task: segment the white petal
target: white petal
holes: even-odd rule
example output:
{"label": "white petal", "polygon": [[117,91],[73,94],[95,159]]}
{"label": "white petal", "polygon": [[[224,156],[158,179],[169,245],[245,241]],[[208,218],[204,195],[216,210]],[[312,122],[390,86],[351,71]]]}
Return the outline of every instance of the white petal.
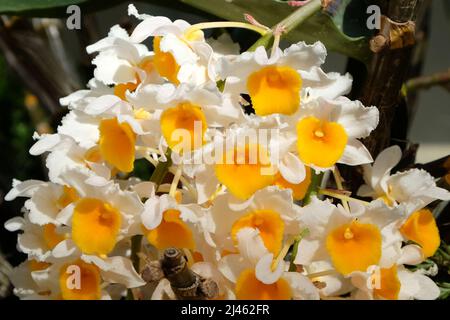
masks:
{"label": "white petal", "polygon": [[289,152],[283,158],[280,164],[279,163],[279,168],[280,172],[284,179],[293,184],[298,184],[305,179],[306,172],[305,167],[298,157],[293,154]]}
{"label": "white petal", "polygon": [[78,249],[74,242],[70,239],[62,241],[55,246],[52,251],[52,255],[56,258],[64,258],[81,255],[79,254],[81,253]]}
{"label": "white petal", "polygon": [[75,206],[73,203],[71,203],[59,212],[56,218],[59,223],[66,225],[71,225],[71,220]]}
{"label": "white petal", "polygon": [[235,254],[232,254],[225,256],[220,260],[218,264],[218,268],[224,276],[226,278],[231,282],[236,283],[242,271],[243,271],[251,266],[241,255]]}
{"label": "white petal", "polygon": [[384,177],[389,175],[390,171],[398,164],[401,158],[402,154],[400,147],[396,145],[394,145],[382,151],[376,158],[372,168],[371,180],[370,182],[373,187],[378,185]]}
{"label": "white petal", "polygon": [[353,166],[358,165],[365,164],[373,162],[372,156],[365,146],[358,140],[353,138],[349,138],[343,154],[341,158],[339,159],[338,163],[341,163]]}
{"label": "white petal", "polygon": [[319,291],[314,285],[309,278],[299,273],[293,272],[287,272],[283,274],[283,278],[287,280],[291,288],[293,294],[293,298],[297,300],[319,300],[320,298]]}
{"label": "white petal", "polygon": [[412,272],[404,270],[401,270],[397,273],[401,283],[399,298],[404,299],[432,300],[439,298],[440,291],[437,285],[428,277],[417,272]]}
{"label": "white petal", "polygon": [[258,230],[251,228],[245,228],[241,229],[237,234],[238,247],[240,254],[250,261],[255,264],[268,252],[260,235]]}
{"label": "white petal", "polygon": [[377,107],[366,107],[359,101],[352,101],[346,98],[342,97],[340,99],[334,101],[339,101],[339,108],[334,110],[333,116],[345,129],[349,137],[356,138],[362,138],[366,137],[377,127],[379,119],[379,113]]}
{"label": "white petal", "polygon": [[110,109],[117,103],[121,101],[121,100],[118,96],[112,95],[104,95],[94,99],[93,101],[88,104],[85,110],[86,113],[92,115],[98,115]]}
{"label": "white petal", "polygon": [[297,255],[295,258],[294,263],[296,264],[303,265],[307,265],[311,263],[313,261],[316,254],[320,248],[322,243],[318,240],[303,239],[299,242],[298,247]]}
{"label": "white petal", "polygon": [[420,246],[416,245],[407,245],[401,249],[401,255],[397,262],[397,264],[417,265],[417,264],[421,263],[424,259],[423,252]]}
{"label": "white petal", "polygon": [[284,260],[281,260],[277,265],[275,270],[272,270],[273,254],[269,253],[261,258],[256,265],[255,270],[255,274],[257,279],[262,282],[266,284],[271,284],[276,282],[280,278],[284,271],[285,267]]}
{"label": "white petal", "polygon": [[[142,286],[146,284],[135,270],[132,263],[130,259],[123,257],[116,256],[104,260],[104,263],[98,264],[102,271],[102,278],[106,281],[112,283],[119,283],[124,285],[128,288],[133,288]],[[97,264],[98,260],[92,261]]]}
{"label": "white petal", "polygon": [[144,206],[144,210],[141,217],[143,225],[148,229],[151,230],[156,228],[161,223],[163,210],[161,209],[160,200],[157,196],[150,198],[145,202]]}
{"label": "white petal", "polygon": [[112,84],[121,83],[136,82],[135,68],[126,60],[120,59],[117,56],[109,54],[103,53],[93,59],[92,63],[98,66],[94,71],[95,78],[99,80],[108,85]]}
{"label": "white petal", "polygon": [[302,87],[307,89],[310,97],[322,97],[328,99],[334,99],[338,97],[349,93],[352,83],[352,78],[349,73],[342,75],[338,73],[332,72],[327,74],[323,72],[321,68],[317,67],[314,67],[309,71],[300,70],[300,74],[302,79]]}
{"label": "white petal", "polygon": [[173,300],[177,299],[172,289],[169,281],[165,278],[159,282],[154,291],[151,297],[151,300],[162,300],[168,297],[169,299]]}
{"label": "white petal", "polygon": [[293,67],[298,70],[308,70],[312,67],[319,66],[324,63],[327,54],[325,46],[320,42],[318,41],[313,44],[309,45],[304,42],[299,42],[290,46],[290,47],[284,50],[284,57],[280,59],[280,62]]}
{"label": "white petal", "polygon": [[11,201],[15,199],[17,197],[31,197],[31,196],[41,185],[46,184],[42,181],[36,180],[27,180],[23,182],[14,179],[13,182],[13,187],[4,197],[5,201]]}
{"label": "white petal", "polygon": [[48,151],[57,145],[61,140],[61,136],[58,134],[44,134],[46,135],[42,135],[40,139],[30,148],[29,153],[32,155],[39,155],[43,153]]}
{"label": "white petal", "polygon": [[142,182],[137,184],[132,187],[135,192],[142,198],[152,198],[155,194],[155,185],[153,182],[145,181],[147,182]]}
{"label": "white petal", "polygon": [[20,231],[18,230],[23,230],[24,225],[25,221],[24,218],[20,217],[15,217],[6,221],[4,225],[5,229],[11,232]]}
{"label": "white petal", "polygon": [[134,30],[130,37],[131,42],[140,43],[146,39],[150,36],[154,35],[155,30],[156,30],[162,26],[172,24],[171,20],[166,17],[158,16],[154,16],[156,17],[151,17],[146,19],[137,25]]}

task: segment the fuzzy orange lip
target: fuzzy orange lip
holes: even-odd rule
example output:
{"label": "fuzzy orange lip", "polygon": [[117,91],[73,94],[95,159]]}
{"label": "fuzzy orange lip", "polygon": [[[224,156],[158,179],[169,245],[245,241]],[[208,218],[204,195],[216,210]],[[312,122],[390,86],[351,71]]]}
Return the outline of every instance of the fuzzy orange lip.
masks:
{"label": "fuzzy orange lip", "polygon": [[297,124],[297,148],[300,158],[305,164],[314,165],[325,168],[331,167],[341,158],[347,143],[348,138],[344,128],[340,124],[333,122],[322,121],[315,117],[311,116],[300,120]]}
{"label": "fuzzy orange lip", "polygon": [[380,287],[374,289],[374,295],[375,295],[384,299],[393,300],[398,299],[398,295],[400,291],[401,284],[397,274],[397,267],[395,264],[389,268],[380,268],[379,278],[380,276],[379,283]]}
{"label": "fuzzy orange lip", "polygon": [[121,213],[109,204],[101,200],[93,198],[82,198],[75,206],[72,218],[72,239],[84,254],[92,254],[105,255],[112,251],[116,243],[122,221]]}
{"label": "fuzzy orange lip", "polygon": [[54,248],[57,244],[64,240],[65,240],[65,236],[56,232],[56,225],[50,223],[43,226],[43,237],[45,242],[47,246],[50,250]]}
{"label": "fuzzy orange lip", "polygon": [[68,205],[78,200],[79,196],[75,188],[70,187],[66,185],[63,187],[63,191],[61,195],[57,200],[57,204],[61,209],[66,207]]}
{"label": "fuzzy orange lip", "polygon": [[350,223],[339,226],[333,230],[327,235],[326,242],[326,247],[328,252],[337,271],[345,275],[355,271],[366,271],[369,266],[378,264],[381,257],[381,246],[382,240],[380,231],[376,225],[359,223],[355,220]]}
{"label": "fuzzy orange lip", "polygon": [[[204,137],[207,127],[206,118],[200,106],[195,105],[188,102],[184,102],[179,104],[175,107],[167,109],[163,112],[160,119],[161,131],[170,148],[176,152],[189,151],[199,148],[204,144]],[[178,133],[183,135],[179,137]]]}
{"label": "fuzzy orange lip", "polygon": [[239,300],[288,300],[292,298],[292,294],[291,289],[287,281],[281,278],[276,282],[272,284],[265,284],[259,281],[256,277],[255,273],[253,269],[248,269],[243,271],[240,275],[238,279],[235,287],[236,297]]}
{"label": "fuzzy orange lip", "polygon": [[192,232],[189,227],[180,217],[180,211],[175,209],[170,209],[163,212],[163,218],[159,226],[152,230],[148,230],[143,227],[148,240],[152,245],[161,250],[172,247],[184,248],[194,250],[195,248],[195,244]]}
{"label": "fuzzy orange lip", "polygon": [[269,155],[266,149],[262,146],[258,144],[248,144],[244,146],[237,146],[233,149],[227,151],[224,156],[221,163],[215,165],[215,173],[218,180],[227,187],[230,192],[236,197],[240,199],[247,199],[258,190],[273,184],[275,180],[275,174],[271,172],[271,167]]}
{"label": "fuzzy orange lip", "polygon": [[413,213],[401,227],[400,231],[406,238],[415,242],[421,246],[424,254],[425,258],[432,256],[436,251],[440,244],[440,238],[439,231],[437,227],[436,222],[430,210],[426,209],[422,209]]}
{"label": "fuzzy orange lip", "polygon": [[232,227],[231,234],[234,241],[237,242],[237,235],[241,229],[248,227],[258,230],[266,248],[276,256],[279,252],[282,245],[284,229],[284,223],[280,216],[280,214],[271,210],[259,210],[250,212],[243,216],[234,223]]}
{"label": "fuzzy orange lip", "polygon": [[116,117],[111,119],[107,119],[101,120],[99,127],[100,134],[99,145],[100,154],[107,162],[113,165],[122,172],[130,172],[134,169],[136,135],[132,130],[128,123],[119,123]]}
{"label": "fuzzy orange lip", "polygon": [[302,81],[298,72],[290,67],[284,66],[267,66],[251,74],[247,81],[247,87],[256,114],[260,116],[264,116],[277,113],[281,114],[290,115],[294,113],[299,109],[300,103],[300,92]]}
{"label": "fuzzy orange lip", "polygon": [[99,300],[101,297],[101,289],[100,285],[101,281],[99,268],[93,264],[89,264],[81,260],[79,260],[65,265],[60,269],[59,282],[62,300]]}
{"label": "fuzzy orange lip", "polygon": [[180,83],[177,77],[180,67],[171,53],[161,51],[160,48],[161,37],[155,37],[153,41],[153,47],[155,56],[154,57],[154,65],[158,73],[163,77],[167,78],[171,82],[177,85]]}

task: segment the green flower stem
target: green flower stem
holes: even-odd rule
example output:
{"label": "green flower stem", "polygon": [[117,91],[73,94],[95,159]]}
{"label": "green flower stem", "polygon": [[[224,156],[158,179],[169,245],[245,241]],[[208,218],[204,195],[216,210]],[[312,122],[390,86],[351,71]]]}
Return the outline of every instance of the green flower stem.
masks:
{"label": "green flower stem", "polygon": [[311,182],[309,187],[303,200],[303,205],[306,205],[310,203],[313,196],[316,196],[319,192],[320,187],[324,173],[322,172],[318,174],[313,170],[312,171]]}
{"label": "green flower stem", "polygon": [[292,247],[292,250],[290,254],[290,262],[289,271],[294,272],[292,271],[296,271],[296,266],[294,263],[294,261],[297,255],[298,250],[298,246],[300,242],[303,238],[309,234],[309,229],[304,229],[299,235],[296,239]]}
{"label": "green flower stem", "polygon": [[150,178],[150,181],[155,183],[156,187],[156,190],[162,183],[165,177],[168,172],[171,165],[172,165],[171,156],[171,149],[168,149],[165,156],[166,156],[167,160],[166,162],[159,162],[153,172]]}
{"label": "green flower stem", "polygon": [[[311,0],[309,3],[299,8],[280,22],[278,25],[282,26],[284,30],[283,35],[289,32],[297,27],[321,9],[321,0]],[[247,51],[254,51],[257,47],[262,46],[268,49],[273,42],[274,35],[273,30],[277,27],[275,26],[271,31],[267,33],[254,43]]]}

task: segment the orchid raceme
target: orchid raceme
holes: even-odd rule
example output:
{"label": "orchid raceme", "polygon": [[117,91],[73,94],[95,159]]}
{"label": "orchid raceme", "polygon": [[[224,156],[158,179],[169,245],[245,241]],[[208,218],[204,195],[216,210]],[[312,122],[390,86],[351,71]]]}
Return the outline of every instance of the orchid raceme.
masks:
{"label": "orchid raceme", "polygon": [[[272,49],[260,46],[253,51],[240,52],[238,44],[225,32],[216,39],[206,37],[209,28],[245,28],[264,35],[271,31],[261,25],[238,22],[212,22],[195,24],[141,13],[131,4],[128,13],[137,19],[137,25],[131,32],[114,25],[106,37],[87,47],[88,53],[96,54],[92,61],[95,68],[87,87],[59,100],[68,110],[54,134],[34,134],[35,142],[29,151],[33,155],[44,155],[49,181],[31,180],[14,180],[5,200],[24,198],[23,214],[6,221],[5,229],[18,233],[17,248],[26,255],[25,261],[15,268],[11,276],[15,294],[22,299],[179,299],[183,288],[172,283],[174,277],[150,277],[147,266],[175,248],[182,252],[186,268],[191,269],[203,281],[213,281],[217,286],[216,299],[436,299],[440,293],[430,270],[421,269],[422,263],[439,252],[441,237],[435,217],[435,200],[450,201],[450,194],[425,170],[398,167],[402,153],[399,147],[391,146],[373,158],[361,139],[368,138],[380,121],[378,109],[347,98],[352,85],[352,76],[322,71],[327,53],[324,44],[299,42],[282,49],[277,38]],[[355,196],[339,172],[340,166],[349,166],[357,175],[362,164],[364,182]]]}

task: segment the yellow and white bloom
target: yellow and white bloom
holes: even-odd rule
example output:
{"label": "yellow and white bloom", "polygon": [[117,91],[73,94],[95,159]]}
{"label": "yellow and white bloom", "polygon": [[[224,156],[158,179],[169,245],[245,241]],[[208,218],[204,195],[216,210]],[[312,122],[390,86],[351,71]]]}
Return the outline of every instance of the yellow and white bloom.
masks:
{"label": "yellow and white bloom", "polygon": [[212,49],[205,41],[203,32],[201,30],[191,29],[191,25],[187,22],[183,20],[178,20],[172,21],[166,17],[156,16],[143,16],[138,14],[134,6],[129,5],[129,13],[142,20],[136,27],[130,37],[131,41],[135,43],[140,43],[144,41],[149,37],[153,37],[153,50],[154,54],[153,63],[155,68],[160,76],[177,85],[180,83],[189,83],[197,85],[203,84],[211,80],[215,81],[215,75],[210,70],[209,64],[212,57]]}
{"label": "yellow and white bloom", "polygon": [[358,139],[366,137],[375,129],[378,123],[379,117],[378,111],[376,107],[365,107],[358,101],[352,101],[345,97],[340,97],[333,100],[327,100],[322,98],[318,98],[308,103],[298,112],[298,116],[289,118],[290,125],[287,128],[290,135],[294,137],[295,145],[298,156],[304,163],[318,170],[323,170],[332,167],[337,163],[352,165],[358,165],[373,162],[372,157],[366,148]]}
{"label": "yellow and white bloom", "polygon": [[374,198],[381,198],[390,205],[404,204],[409,212],[421,209],[436,199],[445,200],[450,200],[450,192],[442,188],[437,187],[434,179],[429,173],[424,170],[418,169],[412,169],[391,175],[391,171],[400,161],[402,155],[399,146],[391,146],[380,153],[372,166],[368,165],[364,166],[364,176],[365,184],[360,187],[358,191],[358,195],[363,196],[368,196]]}
{"label": "yellow and white bloom", "polygon": [[[130,260],[124,257],[119,256],[103,259],[93,256],[79,256],[73,255],[55,261],[54,263],[37,263],[32,260],[28,260],[16,268],[17,273],[12,278],[16,287],[16,292],[22,299],[69,300],[103,300],[118,299],[125,294],[126,288],[132,288],[141,286],[145,283],[135,271]],[[114,287],[119,285],[119,289]],[[117,296],[118,289],[120,290]]]}
{"label": "yellow and white bloom", "polygon": [[34,270],[30,270],[27,272],[38,270],[40,266],[44,266],[55,260],[52,254],[52,250],[60,243],[66,239],[68,235],[68,229],[67,227],[49,223],[42,225],[31,223],[29,219],[29,214],[25,214],[24,217],[16,217],[9,220],[5,223],[5,228],[9,231],[13,232],[20,231],[17,240],[17,246],[18,250],[28,255],[31,265],[29,266]]}
{"label": "yellow and white bloom", "polygon": [[225,82],[224,92],[232,94],[237,99],[241,93],[249,93],[253,108],[257,116],[265,116],[273,114],[292,115],[297,112],[304,101],[319,97],[333,99],[349,92],[351,85],[351,79],[349,75],[341,76],[336,73],[327,75],[318,67],[325,62],[326,50],[322,43],[318,42],[312,45],[308,45],[303,42],[299,42],[282,51],[278,47],[273,56],[268,57],[265,47],[259,47],[253,52],[245,52],[238,56],[226,56],[221,59],[220,76]]}
{"label": "yellow and white bloom", "polygon": [[[243,202],[229,193],[218,196],[214,201],[210,211],[211,217],[213,224],[213,228],[210,232],[216,248],[220,251],[233,252],[237,252],[238,248],[248,248],[247,257],[255,256],[260,257],[262,252],[270,252],[276,257],[282,250],[287,237],[294,237],[300,234],[299,213],[299,207],[293,201],[291,192],[287,190],[281,190],[275,186],[271,186],[258,191],[249,199]],[[240,238],[237,234],[246,229],[254,231],[254,238]],[[252,246],[251,242],[256,242],[263,246]],[[251,241],[248,243],[239,241]]]}
{"label": "yellow and white bloom", "polygon": [[207,232],[211,230],[211,223],[205,213],[205,209],[195,204],[185,204],[179,203],[169,195],[166,194],[161,196],[151,195],[145,203],[141,218],[142,222],[142,230],[148,242],[158,250],[163,250],[172,247],[182,248],[189,251],[195,261],[209,260],[215,256],[214,249],[205,241],[210,241]]}
{"label": "yellow and white bloom", "polygon": [[162,83],[163,79],[158,74],[154,66],[153,55],[145,45],[132,42],[126,30],[117,25],[112,27],[107,37],[98,41],[97,43],[91,45],[86,48],[88,55],[98,51],[98,55],[94,58],[92,62],[96,67],[94,71],[94,77],[106,85],[114,85],[114,94],[124,99],[126,90],[133,91],[141,82],[151,82]]}
{"label": "yellow and white bloom", "polygon": [[335,206],[328,201],[322,201],[314,197],[311,203],[300,209],[300,225],[309,230],[309,234],[300,241],[297,254],[294,263],[307,266],[315,261],[328,261],[332,263],[334,270],[343,275],[347,275],[355,271],[365,271],[371,265],[381,265],[388,264],[392,259],[393,254],[391,248],[403,240],[398,230],[399,223],[404,216],[403,210],[389,208],[381,201],[375,201],[366,207],[356,205],[351,202],[352,208],[349,213],[340,206]]}
{"label": "yellow and white bloom", "polygon": [[439,288],[430,278],[423,274],[418,270],[413,272],[404,267],[404,265],[415,265],[421,262],[423,258],[419,247],[415,245],[408,245],[402,248],[402,252],[397,261],[389,266],[382,267],[376,266],[372,266],[370,272],[364,272],[358,271],[354,272],[350,275],[352,283],[357,289],[353,294],[353,299],[371,299],[394,300],[408,300],[412,299],[419,300],[434,300],[439,297],[440,292]]}
{"label": "yellow and white bloom", "polygon": [[85,182],[86,176],[72,169],[65,175],[65,179],[71,183],[71,187],[77,191],[79,198],[74,202],[70,204],[59,213],[57,219],[59,222],[70,227],[70,237],[64,244],[60,244],[61,248],[67,251],[74,251],[78,250],[87,255],[93,255],[106,256],[111,253],[118,242],[126,237],[139,233],[139,217],[143,209],[143,206],[137,193],[130,191],[120,189],[119,185],[112,182],[102,186],[96,186],[90,185]]}
{"label": "yellow and white bloom", "polygon": [[[255,264],[254,259],[250,259],[243,253],[239,254],[230,254],[223,257],[219,262],[219,269],[228,280],[234,288],[234,293],[237,300],[319,300],[319,291],[310,280],[305,276],[297,272],[288,272],[286,262],[280,261],[274,268],[273,263],[273,253],[267,253],[260,257]],[[248,233],[246,229],[241,235],[245,237],[244,233]]]}

